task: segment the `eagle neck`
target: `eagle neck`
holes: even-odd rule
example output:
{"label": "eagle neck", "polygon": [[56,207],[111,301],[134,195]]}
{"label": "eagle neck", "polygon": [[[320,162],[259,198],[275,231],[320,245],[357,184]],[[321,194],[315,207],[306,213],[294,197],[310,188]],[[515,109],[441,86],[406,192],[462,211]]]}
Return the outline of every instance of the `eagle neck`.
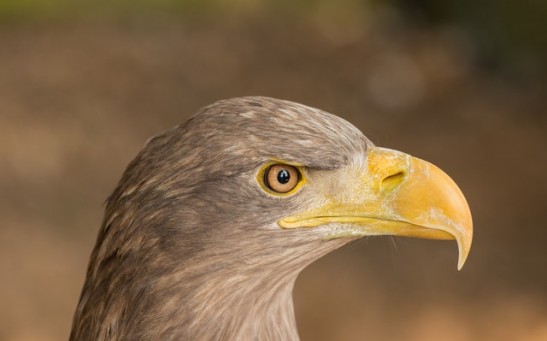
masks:
{"label": "eagle neck", "polygon": [[287,273],[282,271],[272,272],[255,271],[262,276],[252,277],[243,272],[226,267],[215,275],[208,274],[207,281],[189,291],[185,311],[189,314],[189,323],[181,325],[180,336],[189,335],[201,339],[270,340],[299,340],[295,319],[292,293],[297,274],[296,272]]}

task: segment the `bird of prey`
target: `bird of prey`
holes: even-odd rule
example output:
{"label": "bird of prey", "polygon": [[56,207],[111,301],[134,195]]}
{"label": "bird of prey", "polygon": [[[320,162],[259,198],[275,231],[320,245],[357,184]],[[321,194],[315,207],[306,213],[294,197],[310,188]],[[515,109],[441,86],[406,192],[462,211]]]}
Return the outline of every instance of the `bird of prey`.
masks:
{"label": "bird of prey", "polygon": [[293,102],[263,97],[244,97],[219,101],[201,109],[185,123],[152,138],[129,165],[107,202],[104,220],[90,261],[85,282],[73,322],[70,340],[298,340],[292,300],[293,285],[300,271],[323,255],[364,236],[389,235],[437,239],[455,239],[459,248],[459,269],[467,258],[472,239],[472,219],[467,202],[456,184],[436,166],[398,151],[377,147],[350,123],[329,113]]}

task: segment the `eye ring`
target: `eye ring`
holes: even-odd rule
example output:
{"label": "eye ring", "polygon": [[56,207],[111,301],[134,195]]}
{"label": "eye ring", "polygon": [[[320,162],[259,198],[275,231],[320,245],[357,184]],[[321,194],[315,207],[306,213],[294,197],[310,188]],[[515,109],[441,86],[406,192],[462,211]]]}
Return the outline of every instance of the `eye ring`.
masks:
{"label": "eye ring", "polygon": [[266,188],[270,191],[276,194],[287,194],[294,190],[300,184],[302,180],[302,176],[300,170],[296,167],[291,165],[283,164],[277,164],[277,163],[269,166],[265,169],[263,177],[263,182]]}

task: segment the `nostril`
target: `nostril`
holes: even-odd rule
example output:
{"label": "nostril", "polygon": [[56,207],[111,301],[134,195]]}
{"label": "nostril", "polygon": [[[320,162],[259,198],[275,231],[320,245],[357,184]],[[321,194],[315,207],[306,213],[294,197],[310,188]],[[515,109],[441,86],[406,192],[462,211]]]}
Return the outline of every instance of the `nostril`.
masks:
{"label": "nostril", "polygon": [[406,174],[404,171],[400,171],[396,173],[389,176],[388,176],[382,180],[382,189],[385,190],[391,190],[395,188],[404,180]]}

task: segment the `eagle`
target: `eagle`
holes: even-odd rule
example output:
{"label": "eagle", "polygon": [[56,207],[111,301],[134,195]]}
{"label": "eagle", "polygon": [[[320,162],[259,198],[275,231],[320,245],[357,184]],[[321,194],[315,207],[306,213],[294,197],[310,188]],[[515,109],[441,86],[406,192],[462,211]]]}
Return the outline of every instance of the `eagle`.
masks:
{"label": "eagle", "polygon": [[306,266],[332,251],[366,236],[386,235],[436,239],[456,240],[459,251],[458,269],[462,268],[470,249],[472,238],[472,219],[466,199],[452,179],[436,166],[402,152],[375,146],[361,131],[343,119],[324,111],[293,102],[265,97],[240,97],[219,101],[201,109],[184,123],[150,139],[129,165],[106,203],[104,219],[91,255],[85,281],[73,321],[70,340],[298,340],[292,297],[293,286],[298,275]]}

